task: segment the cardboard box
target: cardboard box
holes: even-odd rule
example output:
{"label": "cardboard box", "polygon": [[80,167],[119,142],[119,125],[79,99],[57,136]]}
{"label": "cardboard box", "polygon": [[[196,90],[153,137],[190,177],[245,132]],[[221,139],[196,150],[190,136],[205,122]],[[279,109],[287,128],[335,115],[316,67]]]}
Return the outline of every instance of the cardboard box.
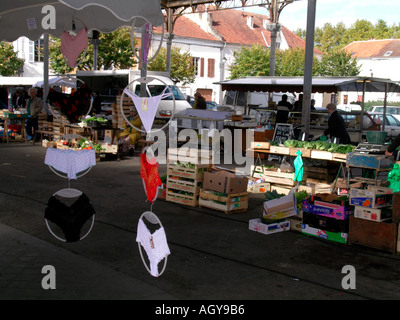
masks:
{"label": "cardboard box", "polygon": [[392,200],[393,196],[392,189],[388,188],[371,186],[368,186],[368,189],[360,189],[350,188],[350,204],[356,206],[360,206],[368,208],[380,208],[392,205]]}
{"label": "cardboard box", "polygon": [[248,178],[236,175],[235,173],[224,170],[215,170],[208,172],[204,172],[203,184],[203,188],[228,194],[246,192],[248,183]]}
{"label": "cardboard box", "polygon": [[256,231],[265,234],[271,234],[290,230],[290,221],[286,220],[278,223],[266,224],[262,223],[260,218],[255,218],[257,219],[253,219],[249,220],[249,230]]}
{"label": "cardboard box", "polygon": [[303,212],[303,223],[309,225],[310,227],[317,228],[327,231],[338,233],[339,232],[344,233],[348,233],[349,229],[348,219],[346,220],[341,220],[311,213],[304,211]]}
{"label": "cardboard box", "polygon": [[[347,204],[349,203],[347,202],[339,204],[337,203],[332,203],[339,197],[331,193],[331,195],[318,195],[318,196],[303,200],[302,206],[302,210],[311,213],[340,220],[348,219],[350,215],[352,215],[354,211],[353,207]],[[320,198],[328,201],[317,200],[317,198]]]}
{"label": "cardboard box", "polygon": [[355,206],[354,209],[354,217],[362,219],[365,219],[379,222],[391,219],[392,217],[392,209],[390,208],[383,208],[379,209],[360,207],[362,206]]}
{"label": "cardboard box", "polygon": [[263,207],[263,217],[267,219],[281,219],[296,215],[298,213],[297,206],[297,202],[296,197],[294,192],[290,192],[288,195],[278,198],[264,202]]}
{"label": "cardboard box", "polygon": [[302,233],[313,236],[331,241],[340,243],[345,244],[348,242],[348,233],[336,232],[332,232],[325,230],[320,229],[318,228],[314,228],[306,224],[302,224]]}
{"label": "cardboard box", "polygon": [[254,193],[264,193],[270,191],[270,183],[266,182],[262,182],[261,183],[262,179],[258,179],[250,177],[248,180],[247,191],[247,192]]}

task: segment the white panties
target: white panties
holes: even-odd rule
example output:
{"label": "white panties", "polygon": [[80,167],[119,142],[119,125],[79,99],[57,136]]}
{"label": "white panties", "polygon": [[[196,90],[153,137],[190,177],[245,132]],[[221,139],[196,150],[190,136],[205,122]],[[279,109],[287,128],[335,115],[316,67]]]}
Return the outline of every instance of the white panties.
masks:
{"label": "white panties", "polygon": [[61,172],[66,173],[69,179],[77,179],[76,174],[87,169],[92,166],[96,165],[96,156],[94,150],[77,150],[63,149],[47,148],[44,164],[48,165]]}

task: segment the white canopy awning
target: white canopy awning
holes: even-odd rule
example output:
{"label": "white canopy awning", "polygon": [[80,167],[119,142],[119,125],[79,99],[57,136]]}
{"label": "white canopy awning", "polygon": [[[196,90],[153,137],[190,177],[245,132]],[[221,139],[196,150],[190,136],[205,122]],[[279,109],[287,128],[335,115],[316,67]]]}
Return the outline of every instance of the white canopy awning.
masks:
{"label": "white canopy awning", "polygon": [[[400,92],[400,84],[389,79],[372,78],[364,77],[312,77],[312,92],[315,93],[346,91],[352,91],[363,92],[365,85],[365,92],[385,92],[387,85],[387,92]],[[217,82],[214,84],[220,84],[223,90],[252,91],[273,92],[302,92],[304,87],[304,77],[245,77],[242,78]]]}

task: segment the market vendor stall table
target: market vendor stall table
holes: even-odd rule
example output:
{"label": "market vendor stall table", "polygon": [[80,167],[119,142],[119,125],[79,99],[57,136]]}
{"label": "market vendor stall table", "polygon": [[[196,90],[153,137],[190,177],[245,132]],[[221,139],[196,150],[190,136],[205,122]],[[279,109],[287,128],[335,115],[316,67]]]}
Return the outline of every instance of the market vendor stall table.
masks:
{"label": "market vendor stall table", "polygon": [[11,121],[13,121],[17,120],[21,122],[21,138],[17,140],[24,142],[28,141],[27,140],[26,128],[25,127],[27,118],[27,114],[12,114],[14,115],[2,116],[1,118],[4,122],[4,126],[3,141],[9,143],[8,128],[11,123]]}

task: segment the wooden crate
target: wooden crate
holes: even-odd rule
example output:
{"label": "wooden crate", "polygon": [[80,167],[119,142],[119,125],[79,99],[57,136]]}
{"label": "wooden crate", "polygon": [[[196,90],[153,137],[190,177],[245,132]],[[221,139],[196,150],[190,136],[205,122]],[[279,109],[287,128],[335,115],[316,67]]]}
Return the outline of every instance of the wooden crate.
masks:
{"label": "wooden crate", "polygon": [[249,197],[247,192],[235,194],[223,194],[210,190],[201,189],[200,192],[199,202],[199,206],[217,210],[225,212],[227,214],[239,212],[247,211],[248,205],[248,201]]}
{"label": "wooden crate", "polygon": [[199,195],[201,186],[202,186],[202,180],[186,179],[184,180],[179,177],[173,176],[168,176],[167,181],[167,188],[184,191],[186,192],[190,192],[196,195]]}
{"label": "wooden crate", "polygon": [[394,194],[393,192],[392,207],[393,211],[392,216],[392,221],[395,222],[400,222],[400,192],[395,192]]}
{"label": "wooden crate", "polygon": [[258,141],[252,141],[250,145],[250,148],[253,149],[259,149],[266,150],[270,149],[270,142]]}
{"label": "wooden crate", "polygon": [[[294,181],[295,173],[291,173],[281,172],[276,169],[267,169],[265,168],[263,173],[263,177],[266,182],[290,186],[295,186],[297,183],[297,181]],[[308,175],[304,174],[303,175],[303,181],[306,181]]]}
{"label": "wooden crate", "polygon": [[313,149],[312,151],[311,149],[311,158],[315,159],[328,160],[332,160],[332,154],[331,152],[318,150]]}
{"label": "wooden crate", "polygon": [[388,252],[397,253],[398,233],[399,224],[395,222],[378,222],[362,219],[356,218],[353,216],[349,216],[349,235],[348,239],[350,244],[356,244],[369,247]]}
{"label": "wooden crate", "polygon": [[347,154],[337,153],[332,153],[332,160],[339,162],[343,162],[346,163]]}
{"label": "wooden crate", "polygon": [[209,165],[196,165],[192,168],[185,167],[178,165],[168,164],[167,169],[167,175],[168,177],[172,176],[196,180],[202,180],[204,176],[204,172],[209,170]]}
{"label": "wooden crate", "polygon": [[179,161],[181,163],[201,164],[205,164],[212,165],[212,152],[209,150],[198,149],[192,148],[180,148],[168,148],[168,163],[175,163]]}
{"label": "wooden crate", "polygon": [[272,146],[271,144],[270,149],[270,153],[273,154],[278,154],[289,155],[290,153],[290,148],[286,147],[276,146]]}
{"label": "wooden crate", "polygon": [[331,165],[329,166],[324,167],[312,166],[304,166],[303,169],[304,174],[306,174],[308,179],[309,178],[313,178],[317,179],[321,182],[331,183],[336,179],[340,166],[335,165]]}
{"label": "wooden crate", "polygon": [[198,206],[199,200],[199,199],[198,195],[187,195],[179,193],[174,190],[167,187],[166,196],[166,201],[168,201],[177,203],[194,207]]}
{"label": "wooden crate", "polygon": [[298,150],[300,150],[302,154],[302,157],[305,157],[310,158],[311,156],[311,149],[299,148],[289,148],[289,154],[292,156],[297,156],[297,154],[296,154]]}

